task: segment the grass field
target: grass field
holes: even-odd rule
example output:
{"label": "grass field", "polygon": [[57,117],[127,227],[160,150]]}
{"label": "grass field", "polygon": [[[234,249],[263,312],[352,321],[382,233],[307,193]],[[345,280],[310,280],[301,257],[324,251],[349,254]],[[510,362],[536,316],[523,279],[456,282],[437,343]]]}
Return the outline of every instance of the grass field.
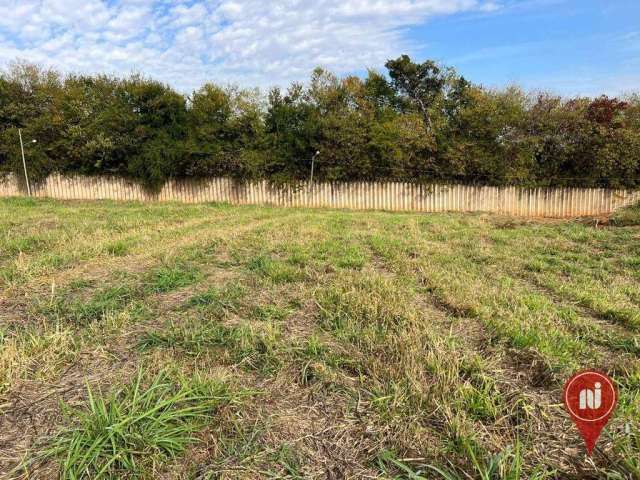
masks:
{"label": "grass field", "polygon": [[[409,214],[197,205],[39,201],[4,198],[0,208],[0,477],[49,478],[280,478],[493,479],[542,478],[640,478],[640,226],[634,226],[634,211],[624,213],[608,225],[574,221],[533,221],[478,214]],[[572,371],[591,366],[610,373],[619,388],[619,408],[589,460],[581,441],[561,404],[562,385]]]}

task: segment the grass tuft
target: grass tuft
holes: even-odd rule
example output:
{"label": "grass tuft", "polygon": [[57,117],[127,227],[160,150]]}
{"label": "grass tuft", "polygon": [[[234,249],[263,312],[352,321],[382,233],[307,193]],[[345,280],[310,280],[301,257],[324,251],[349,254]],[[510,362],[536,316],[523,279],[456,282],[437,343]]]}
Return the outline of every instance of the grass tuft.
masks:
{"label": "grass tuft", "polygon": [[114,256],[122,256],[126,255],[129,251],[130,247],[130,243],[125,240],[118,240],[113,242],[106,245],[104,249],[107,254]]}
{"label": "grass tuft", "polygon": [[137,477],[153,468],[156,463],[167,458],[172,458],[183,452],[187,446],[197,441],[196,432],[210,422],[217,408],[234,400],[234,396],[225,383],[173,382],[166,373],[160,373],[146,385],[144,372],[140,369],[134,381],[123,388],[107,395],[87,389],[88,399],[83,409],[67,409],[72,421],[72,426],[60,432],[42,453],[39,460],[54,459],[59,463],[61,480],[67,480]]}
{"label": "grass tuft", "polygon": [[215,354],[219,360],[229,363],[241,365],[249,369],[271,371],[279,366],[278,349],[281,334],[274,325],[267,323],[260,324],[260,328],[246,323],[230,326],[213,323],[202,323],[189,321],[177,325],[173,324],[163,330],[147,332],[139,339],[138,346],[139,351],[147,351],[154,348],[158,348],[178,350],[186,355],[195,357],[208,354]]}
{"label": "grass tuft", "polygon": [[154,293],[165,293],[173,290],[191,285],[195,283],[202,278],[202,274],[198,268],[189,264],[181,262],[175,262],[174,264],[161,266],[153,271],[149,278],[148,289]]}
{"label": "grass tuft", "polygon": [[195,295],[186,301],[184,307],[188,309],[194,308],[222,316],[231,312],[237,312],[241,301],[245,294],[245,290],[242,285],[235,283],[231,283],[222,288],[212,287],[206,291]]}
{"label": "grass tuft", "polygon": [[272,259],[270,256],[264,255],[260,255],[250,260],[248,264],[248,269],[252,272],[262,277],[270,279],[273,283],[289,283],[298,281],[304,278],[303,272],[294,266],[285,262]]}

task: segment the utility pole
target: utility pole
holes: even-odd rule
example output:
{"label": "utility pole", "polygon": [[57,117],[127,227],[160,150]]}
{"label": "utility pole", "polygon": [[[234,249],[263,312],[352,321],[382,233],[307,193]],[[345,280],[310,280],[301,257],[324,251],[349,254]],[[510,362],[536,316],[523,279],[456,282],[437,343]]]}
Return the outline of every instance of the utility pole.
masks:
{"label": "utility pole", "polygon": [[24,172],[26,184],[27,188],[28,196],[31,196],[31,192],[30,187],[27,171],[26,162],[25,158],[23,142],[21,133],[21,129],[20,128],[18,129],[20,142],[22,158]]}

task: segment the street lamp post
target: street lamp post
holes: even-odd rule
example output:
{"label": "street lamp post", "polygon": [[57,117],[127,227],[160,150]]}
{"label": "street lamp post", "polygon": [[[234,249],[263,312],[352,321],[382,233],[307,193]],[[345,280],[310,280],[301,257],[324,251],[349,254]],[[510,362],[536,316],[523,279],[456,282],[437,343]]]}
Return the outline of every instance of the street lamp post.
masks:
{"label": "street lamp post", "polygon": [[309,187],[309,195],[312,196],[313,188],[313,184],[314,166],[316,157],[321,153],[317,150],[313,155],[312,159],[310,176]]}
{"label": "street lamp post", "polygon": [[[21,133],[21,129],[19,127],[19,130],[18,128],[21,151],[22,159],[25,179],[26,183],[28,196],[31,196],[31,192],[29,180],[27,170],[24,149],[23,141]],[[36,142],[35,138],[32,142],[32,143],[36,143]]]}
{"label": "street lamp post", "polygon": [[312,158],[311,170],[310,177],[310,183],[312,186],[313,182],[314,166],[314,165],[316,157],[321,153],[318,151],[316,151]]}
{"label": "street lamp post", "polygon": [[23,142],[21,133],[21,129],[19,128],[18,130],[20,142],[21,151],[23,166],[26,184],[27,188],[28,196],[31,196],[30,186],[28,176],[26,165]]}

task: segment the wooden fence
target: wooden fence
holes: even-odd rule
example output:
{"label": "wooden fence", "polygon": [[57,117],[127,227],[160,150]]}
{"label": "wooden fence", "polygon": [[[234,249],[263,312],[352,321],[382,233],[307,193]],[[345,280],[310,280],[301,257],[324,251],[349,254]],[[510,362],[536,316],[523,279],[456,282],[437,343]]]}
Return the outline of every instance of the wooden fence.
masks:
{"label": "wooden fence", "polygon": [[[423,185],[399,182],[364,182],[303,184],[282,188],[273,188],[265,181],[245,183],[226,178],[170,181],[157,193],[148,192],[138,184],[125,179],[113,177],[93,177],[52,175],[45,181],[31,188],[33,196],[63,199],[99,199],[153,201],[206,202],[228,202],[232,204],[254,204],[293,207],[318,207],[426,212],[456,211],[460,212],[481,211],[521,216],[562,218],[592,215],[606,215],[621,207],[640,201],[640,191],[574,188],[540,188],[498,187],[455,185]],[[0,196],[27,195],[15,177],[10,176],[0,181]]]}

